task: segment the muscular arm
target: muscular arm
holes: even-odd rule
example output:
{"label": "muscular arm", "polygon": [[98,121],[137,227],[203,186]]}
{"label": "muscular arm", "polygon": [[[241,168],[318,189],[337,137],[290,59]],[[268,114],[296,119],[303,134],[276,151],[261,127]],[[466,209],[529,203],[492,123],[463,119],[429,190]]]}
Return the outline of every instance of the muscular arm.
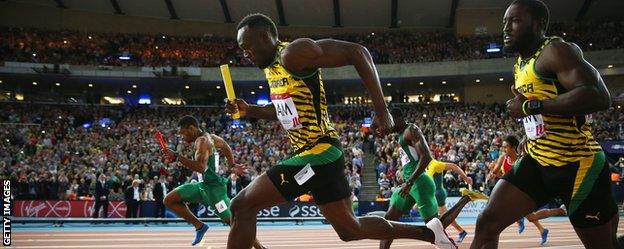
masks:
{"label": "muscular arm", "polygon": [[227,160],[229,168],[230,167],[234,166],[235,163],[233,153],[231,148],[227,142],[222,138],[216,135],[212,134],[211,137],[213,139],[214,145],[220,153],[220,154],[225,156]]}
{"label": "muscular arm", "polygon": [[422,132],[417,126],[413,125],[404,133],[405,141],[415,148],[419,158],[417,168],[406,182],[412,186],[415,181],[425,170],[432,159],[431,152]]}
{"label": "muscular arm", "polygon": [[556,98],[551,100],[543,100],[543,106],[542,113],[555,115],[570,116],[583,115],[607,109],[611,106],[611,100],[610,95],[598,71],[589,63],[584,58],[580,48],[574,44],[565,42],[555,41],[545,48],[540,57],[536,62],[536,68],[538,72],[549,72],[544,75],[555,75],[561,84],[567,91]]}
{"label": "muscular arm", "polygon": [[253,105],[249,105],[246,111],[246,116],[258,119],[273,120],[277,120],[277,117],[274,105],[271,103],[264,106]]}
{"label": "muscular arm", "polygon": [[445,163],[445,170],[449,170],[458,174],[465,182],[468,177],[462,169],[457,165],[453,163]]}
{"label": "muscular arm", "polygon": [[207,138],[202,136],[195,142],[196,149],[195,156],[196,160],[192,160],[185,157],[181,155],[179,157],[179,162],[185,167],[197,172],[203,173],[205,171],[207,163],[209,156],[209,152],[213,146]]}
{"label": "muscular arm", "polygon": [[308,74],[319,68],[332,68],[353,65],[358,73],[369,92],[373,102],[374,110],[378,113],[386,111],[386,106],[383,95],[378,74],[370,54],[366,48],[358,44],[349,42],[330,39],[324,39],[316,41],[306,38],[294,40],[285,50],[282,55],[282,62],[285,68],[290,71],[302,74]]}

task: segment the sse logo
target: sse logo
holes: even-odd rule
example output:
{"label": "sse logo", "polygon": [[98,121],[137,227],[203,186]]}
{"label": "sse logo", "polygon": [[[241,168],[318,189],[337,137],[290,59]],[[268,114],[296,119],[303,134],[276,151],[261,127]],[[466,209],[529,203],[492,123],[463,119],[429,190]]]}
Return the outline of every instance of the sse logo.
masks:
{"label": "sse logo", "polygon": [[299,207],[298,205],[294,205],[289,211],[289,216],[292,217],[322,217],[322,215],[320,209],[316,206],[303,206]]}
{"label": "sse logo", "polygon": [[280,215],[280,209],[278,206],[274,206],[269,209],[263,209],[258,212],[257,217],[279,217]]}

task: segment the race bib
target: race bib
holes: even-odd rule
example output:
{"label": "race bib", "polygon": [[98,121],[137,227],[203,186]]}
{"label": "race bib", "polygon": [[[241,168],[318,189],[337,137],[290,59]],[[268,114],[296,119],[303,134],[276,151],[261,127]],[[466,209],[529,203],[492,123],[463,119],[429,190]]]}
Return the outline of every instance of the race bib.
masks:
{"label": "race bib", "polygon": [[[215,172],[217,172],[218,174],[220,167],[220,156],[218,152],[216,151],[214,152],[215,168]],[[234,165],[229,165],[232,166]]]}
{"label": "race bib", "polygon": [[311,167],[312,166],[308,163],[304,168],[297,173],[294,177],[296,181],[299,185],[302,185],[310,179],[315,175],[315,173]]}
{"label": "race bib", "polygon": [[215,204],[215,207],[218,213],[222,213],[227,210],[228,207],[227,206],[224,200],[221,200],[221,201]]}
{"label": "race bib", "polygon": [[271,96],[272,102],[275,108],[277,117],[280,122],[284,128],[284,129],[289,130],[297,129],[303,127],[299,120],[299,116],[295,104],[291,97],[287,92],[283,94],[272,94]]}
{"label": "race bib", "polygon": [[524,118],[523,117],[524,130],[525,128],[525,133],[528,139],[535,139],[540,138],[546,135],[546,129],[544,123],[543,116],[540,114],[536,115],[531,115]]}
{"label": "race bib", "polygon": [[[401,146],[400,151],[400,157],[402,164],[402,165],[406,165],[410,163],[411,161],[411,160],[407,152]],[[415,149],[411,146],[408,146],[409,149],[412,156],[417,157],[417,153]]]}

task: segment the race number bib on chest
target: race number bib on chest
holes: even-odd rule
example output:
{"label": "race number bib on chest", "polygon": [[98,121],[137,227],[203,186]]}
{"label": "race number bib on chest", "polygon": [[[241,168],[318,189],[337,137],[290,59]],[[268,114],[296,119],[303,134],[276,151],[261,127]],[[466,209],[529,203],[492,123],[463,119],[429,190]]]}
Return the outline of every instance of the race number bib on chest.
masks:
{"label": "race number bib on chest", "polygon": [[[403,147],[401,147],[400,150],[400,157],[402,164],[402,165],[406,165],[410,163],[411,161],[410,157]],[[412,146],[408,146],[409,149],[412,156],[417,157],[417,155],[416,151]],[[416,160],[418,160],[417,158]]]}
{"label": "race number bib on chest", "polygon": [[546,135],[546,129],[544,123],[543,117],[540,113],[539,115],[531,115],[524,118],[523,119],[524,128],[528,139],[535,139],[543,137]]}
{"label": "race number bib on chest", "polygon": [[287,92],[283,94],[272,94],[271,96],[272,102],[274,105],[278,119],[284,128],[284,129],[289,130],[297,129],[303,127],[299,120],[299,116],[296,107],[292,98]]}
{"label": "race number bib on chest", "polygon": [[410,161],[409,157],[405,151],[404,151],[402,147],[400,150],[400,159],[402,163],[402,165],[405,165],[409,163]]}

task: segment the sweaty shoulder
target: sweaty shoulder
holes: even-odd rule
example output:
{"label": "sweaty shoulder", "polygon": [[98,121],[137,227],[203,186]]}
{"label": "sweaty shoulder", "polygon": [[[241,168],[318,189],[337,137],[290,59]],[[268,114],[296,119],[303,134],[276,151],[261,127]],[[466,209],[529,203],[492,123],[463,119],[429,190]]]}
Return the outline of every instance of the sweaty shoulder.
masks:
{"label": "sweaty shoulder", "polygon": [[579,46],[571,42],[567,42],[561,38],[557,37],[552,40],[549,44],[544,47],[540,56],[536,63],[536,66],[540,72],[548,74],[553,74],[560,65],[564,62],[579,61],[583,56],[582,51]]}
{"label": "sweaty shoulder", "polygon": [[212,140],[205,136],[199,136],[195,142],[196,144],[196,148],[201,149],[208,149],[212,144]]}
{"label": "sweaty shoulder", "polygon": [[311,69],[306,67],[307,62],[315,59],[322,55],[322,49],[317,45],[315,41],[309,38],[299,38],[290,43],[282,52],[281,57],[282,65],[290,71],[299,72],[308,71]]}
{"label": "sweaty shoulder", "polygon": [[413,124],[410,124],[403,130],[401,134],[403,139],[399,142],[403,145],[410,145],[413,140],[413,139],[417,139],[419,135],[419,133],[421,133],[420,129],[417,125]]}

